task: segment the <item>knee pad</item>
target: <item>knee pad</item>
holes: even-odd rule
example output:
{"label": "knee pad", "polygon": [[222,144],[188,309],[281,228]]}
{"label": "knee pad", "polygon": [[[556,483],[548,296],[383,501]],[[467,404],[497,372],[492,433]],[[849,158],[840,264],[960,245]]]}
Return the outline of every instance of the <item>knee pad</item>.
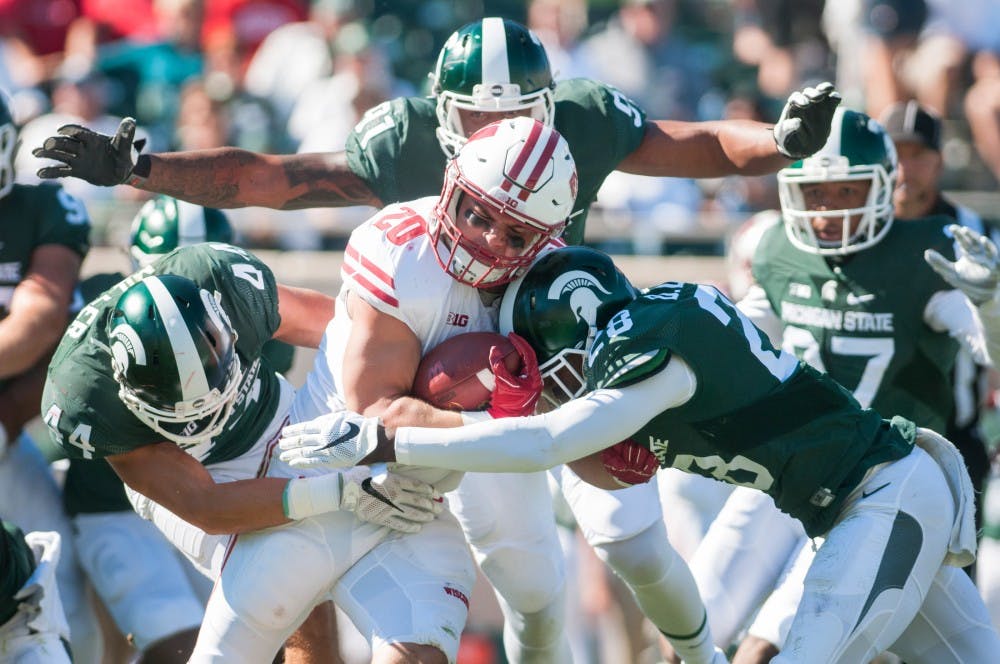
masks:
{"label": "knee pad", "polygon": [[669,543],[663,521],[657,521],[647,529],[634,536],[627,539],[595,545],[594,549],[600,559],[606,564],[630,586],[640,586],[660,581],[673,564],[678,554]]}
{"label": "knee pad", "polygon": [[533,613],[541,611],[563,597],[566,582],[564,565],[561,557],[551,555],[547,552],[508,548],[498,548],[481,557],[480,567],[496,591],[511,608],[520,613]]}

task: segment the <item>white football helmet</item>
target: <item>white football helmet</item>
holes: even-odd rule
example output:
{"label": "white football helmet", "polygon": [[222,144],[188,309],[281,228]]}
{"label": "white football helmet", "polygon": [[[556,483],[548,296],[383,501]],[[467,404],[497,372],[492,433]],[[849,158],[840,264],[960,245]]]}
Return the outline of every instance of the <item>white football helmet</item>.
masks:
{"label": "white football helmet", "polygon": [[[787,235],[791,243],[802,251],[822,255],[847,255],[875,245],[887,234],[893,222],[893,192],[897,175],[897,156],[893,142],[882,126],[865,114],[840,107],[836,110],[827,142],[815,154],[778,171],[779,196]],[[801,185],[839,181],[866,181],[871,183],[866,203],[861,207],[850,209],[808,210],[802,192]],[[834,219],[843,224],[842,238],[838,241],[826,242],[819,239],[813,230],[811,219],[820,216]],[[851,218],[861,214],[859,226],[851,234]]]}
{"label": "white football helmet", "polygon": [[[515,117],[492,123],[472,135],[446,169],[443,190],[434,210],[428,229],[439,262],[446,271],[459,281],[482,289],[510,282],[528,267],[549,241],[560,236],[566,225],[577,194],[577,175],[574,161],[566,141],[558,132],[539,121],[525,117]],[[466,238],[456,223],[460,201],[465,194],[516,221],[535,236],[518,256],[498,256]]]}

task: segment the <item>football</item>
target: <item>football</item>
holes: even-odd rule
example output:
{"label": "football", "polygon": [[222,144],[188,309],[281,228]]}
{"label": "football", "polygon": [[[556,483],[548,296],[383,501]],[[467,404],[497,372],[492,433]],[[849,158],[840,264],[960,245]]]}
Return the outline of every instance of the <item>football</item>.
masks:
{"label": "football", "polygon": [[429,351],[418,366],[411,391],[412,395],[442,409],[468,411],[482,410],[488,407],[495,382],[489,363],[490,348],[495,345],[501,349],[507,369],[515,374],[521,367],[521,357],[506,336],[490,332],[472,332],[451,337]]}

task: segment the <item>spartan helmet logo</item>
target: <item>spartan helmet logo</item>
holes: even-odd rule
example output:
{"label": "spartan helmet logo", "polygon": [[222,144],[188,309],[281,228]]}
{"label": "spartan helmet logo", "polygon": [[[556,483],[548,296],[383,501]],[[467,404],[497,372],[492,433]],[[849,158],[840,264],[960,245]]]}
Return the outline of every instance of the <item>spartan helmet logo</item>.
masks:
{"label": "spartan helmet logo", "polygon": [[140,366],[145,366],[147,362],[145,349],[136,331],[126,324],[120,324],[112,330],[110,337],[113,370],[116,374],[125,375],[129,368],[131,362],[131,358],[135,358],[135,363]]}
{"label": "spartan helmet logo", "polygon": [[837,296],[837,282],[834,280],[829,280],[824,283],[821,288],[821,296],[822,300],[832,302],[836,300]]}
{"label": "spartan helmet logo", "polygon": [[560,300],[568,293],[571,310],[578,321],[583,321],[591,330],[597,326],[597,311],[603,302],[594,291],[595,289],[606,295],[611,296],[610,292],[601,285],[599,281],[593,274],[580,270],[570,270],[555,279],[548,290],[547,297],[552,300]]}

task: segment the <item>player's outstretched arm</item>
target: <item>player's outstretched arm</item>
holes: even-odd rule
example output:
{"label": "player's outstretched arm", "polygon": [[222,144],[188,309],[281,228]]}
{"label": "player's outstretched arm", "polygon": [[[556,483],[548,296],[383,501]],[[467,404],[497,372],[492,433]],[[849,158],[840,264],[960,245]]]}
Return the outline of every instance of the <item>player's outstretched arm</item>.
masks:
{"label": "player's outstretched arm", "polygon": [[164,194],[208,207],[231,208],[258,206],[279,209],[295,209],[360,205],[380,206],[381,202],[364,182],[349,170],[344,152],[283,155],[268,155],[230,147],[194,151],[141,154],[137,140],[134,145],[135,121],[131,118],[124,118],[114,136],[104,135],[79,125],[65,125],[31,152],[36,157],[54,160],[61,163],[39,169],[38,176],[44,178],[76,177],[100,186],[127,184],[143,190]]}
{"label": "player's outstretched arm", "polygon": [[317,420],[285,427],[279,442],[281,459],[295,467],[342,467],[386,461],[475,472],[532,472],[546,469],[591,455],[630,437],[659,412],[685,403],[694,394],[695,382],[693,371],[679,358],[673,358],[664,369],[641,381],[619,389],[602,389],[573,400],[544,415],[495,419],[451,429],[406,427],[394,431],[385,429],[376,418],[345,411],[325,415]]}
{"label": "player's outstretched arm", "polygon": [[842,99],[830,83],[824,83],[814,88],[810,87],[795,92],[789,97],[777,122],[773,126],[766,123],[738,120],[699,122],[686,122],[659,120],[648,121],[645,136],[639,147],[619,164],[618,170],[642,175],[699,178],[733,175],[759,175],[774,172],[788,165],[789,160],[800,159],[814,153],[825,143],[830,131],[833,114]]}
{"label": "player's outstretched arm", "polygon": [[129,487],[209,534],[223,534],[249,532],[332,511],[351,511],[360,519],[403,532],[415,533],[444,509],[433,487],[419,480],[365,468],[289,480],[266,477],[217,483],[199,462],[170,441],[141,447],[124,454],[109,456],[108,461]]}

